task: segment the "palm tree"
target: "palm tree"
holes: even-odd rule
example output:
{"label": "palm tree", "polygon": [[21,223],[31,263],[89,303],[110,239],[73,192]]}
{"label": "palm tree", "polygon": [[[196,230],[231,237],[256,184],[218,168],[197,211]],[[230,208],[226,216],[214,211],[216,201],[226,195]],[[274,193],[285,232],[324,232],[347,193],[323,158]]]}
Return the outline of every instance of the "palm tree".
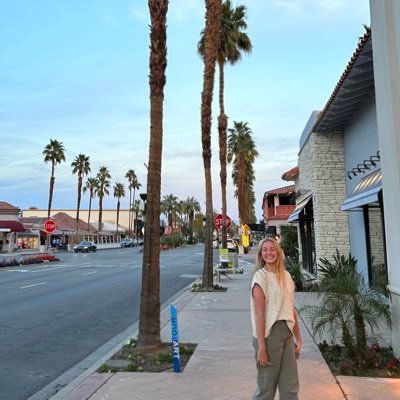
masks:
{"label": "palm tree", "polygon": [[[130,185],[130,189],[131,187],[133,189],[132,204],[136,203],[135,202],[135,196],[136,190],[139,190],[142,185],[139,182],[136,176],[135,178]],[[131,217],[131,223],[130,230],[132,230],[133,226],[133,222]]]}
{"label": "palm tree", "polygon": [[137,344],[139,349],[156,350],[161,346],[160,332],[160,219],[161,169],[162,152],[164,88],[166,80],[165,71],[167,63],[166,30],[166,20],[168,8],[168,0],[148,0],[151,24],[150,29],[150,76],[149,80],[150,86],[150,142],[147,183],[147,210],[145,222],[145,230],[143,256],[141,300],[138,339]]}
{"label": "palm tree", "polygon": [[259,155],[252,137],[252,132],[247,123],[234,121],[234,129],[229,129],[228,148],[228,152],[227,159],[229,163],[233,161],[233,168],[232,177],[237,189],[238,206],[239,214],[239,219],[241,224],[249,223],[250,209],[250,203],[249,188],[252,188],[254,180],[254,174],[253,165],[255,158]]}
{"label": "palm tree", "polygon": [[213,224],[212,209],[213,211],[212,196],[211,163],[211,126],[212,104],[215,70],[218,50],[221,19],[221,0],[206,0],[206,22],[204,32],[204,51],[203,60],[204,64],[203,83],[201,111],[201,124],[202,138],[203,160],[205,178],[206,206],[205,248],[202,284],[204,289],[209,290],[213,289],[213,261],[212,238]]}
{"label": "palm tree", "polygon": [[111,179],[111,176],[107,168],[107,167],[104,166],[99,168],[99,171],[96,178],[98,183],[97,190],[96,188],[96,193],[99,199],[99,212],[98,227],[98,231],[101,231],[102,227],[102,214],[103,200],[104,196],[109,194],[110,183],[109,179]]}
{"label": "palm tree", "polygon": [[83,191],[84,193],[88,191],[89,193],[89,201],[88,220],[88,229],[90,229],[90,219],[91,209],[92,199],[95,197],[97,188],[98,186],[98,182],[96,178],[90,177],[89,177],[84,187],[83,186]]}
{"label": "palm tree", "polygon": [[[132,230],[133,225],[132,220],[132,215],[133,211],[132,206],[135,200],[135,191],[139,189],[141,185],[138,181],[137,177],[134,170],[130,169],[126,174],[125,176],[128,180],[129,184],[128,189],[129,187],[129,205],[128,230]],[[133,191],[133,197],[132,194],[132,189]]]}
{"label": "palm tree", "polygon": [[[246,7],[240,4],[233,8],[230,0],[226,0],[222,3],[221,22],[219,37],[218,57],[217,59],[219,71],[219,98],[220,114],[218,118],[219,146],[220,172],[222,208],[222,247],[226,249],[227,243],[226,214],[227,210],[226,187],[227,177],[227,117],[224,106],[224,65],[228,62],[232,65],[236,64],[242,57],[242,53],[250,53],[252,50],[252,44],[248,34],[242,31],[247,29],[246,16]],[[201,34],[201,38],[198,45],[198,52],[202,57],[204,54],[204,29]]]}
{"label": "palm tree", "polygon": [[118,231],[119,223],[120,203],[120,198],[125,196],[125,188],[123,184],[121,183],[116,183],[113,188],[114,190],[114,197],[117,198],[117,209],[116,228],[117,233]]}
{"label": "palm tree", "polygon": [[350,255],[346,257],[336,252],[332,262],[325,258],[321,259],[318,268],[320,275],[319,290],[318,294],[319,300],[318,305],[314,306],[309,305],[301,308],[300,312],[305,312],[311,321],[314,334],[321,335],[327,330],[331,337],[335,338],[336,333],[341,333],[341,341],[346,348],[349,356],[359,361],[365,360],[367,349],[367,338],[366,323],[374,336],[374,330],[385,323],[390,327],[393,320],[399,317],[392,313],[388,304],[382,295],[369,287],[363,274],[357,271],[355,258]]}
{"label": "palm tree", "polygon": [[51,162],[51,173],[49,189],[48,212],[47,218],[50,218],[54,187],[55,179],[54,172],[55,174],[55,166],[65,160],[65,149],[63,143],[55,139],[54,140],[50,139],[50,143],[46,145],[42,153],[44,156],[44,163]]}
{"label": "palm tree", "polygon": [[76,226],[78,230],[79,213],[81,200],[82,188],[83,176],[87,175],[91,171],[90,166],[90,161],[89,157],[83,154],[79,154],[71,164],[71,167],[73,167],[72,173],[78,175],[77,205],[76,222]]}
{"label": "palm tree", "polygon": [[188,216],[188,226],[189,238],[189,242],[190,244],[193,240],[193,222],[195,214],[201,211],[200,205],[198,201],[193,197],[187,197],[187,198],[184,203],[184,209]]}
{"label": "palm tree", "polygon": [[177,211],[179,205],[178,198],[172,194],[168,195],[164,195],[164,196],[161,202],[161,212],[165,214],[166,214],[168,221],[168,227],[173,228],[173,218]]}
{"label": "palm tree", "polygon": [[137,243],[138,244],[138,223],[138,219],[141,202],[139,199],[133,202],[132,209],[135,213],[135,218],[134,230]]}

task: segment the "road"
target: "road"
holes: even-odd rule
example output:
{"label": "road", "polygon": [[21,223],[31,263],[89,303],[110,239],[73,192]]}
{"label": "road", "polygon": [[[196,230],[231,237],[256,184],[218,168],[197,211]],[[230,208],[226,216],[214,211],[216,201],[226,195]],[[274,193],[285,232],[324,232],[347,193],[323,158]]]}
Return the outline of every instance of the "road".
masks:
{"label": "road", "polygon": [[[125,248],[99,251],[90,254],[58,252],[61,262],[9,268],[1,268],[0,273],[0,357],[2,370],[0,374],[0,400],[25,400],[46,386],[110,340],[136,322],[139,316],[142,255],[139,248]],[[161,252],[160,270],[161,274],[161,305],[202,273],[203,261],[203,246],[191,246],[186,248]]]}

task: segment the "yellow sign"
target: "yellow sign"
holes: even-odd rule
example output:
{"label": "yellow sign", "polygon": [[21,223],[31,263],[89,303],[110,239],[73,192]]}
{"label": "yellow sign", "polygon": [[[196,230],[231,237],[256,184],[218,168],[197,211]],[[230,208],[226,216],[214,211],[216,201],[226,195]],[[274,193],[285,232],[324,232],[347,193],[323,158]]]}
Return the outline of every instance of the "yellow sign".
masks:
{"label": "yellow sign", "polygon": [[242,244],[244,247],[248,247],[249,245],[249,235],[245,234],[247,235],[243,234],[242,237]]}

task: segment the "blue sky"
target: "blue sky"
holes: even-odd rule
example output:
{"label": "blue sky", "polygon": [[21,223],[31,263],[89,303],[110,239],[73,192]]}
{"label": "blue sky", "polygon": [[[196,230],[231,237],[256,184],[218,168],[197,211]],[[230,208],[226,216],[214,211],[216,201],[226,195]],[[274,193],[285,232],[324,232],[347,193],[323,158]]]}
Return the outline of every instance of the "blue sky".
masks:
{"label": "blue sky", "polygon": [[[0,176],[0,199],[22,208],[47,208],[50,165],[43,162],[42,151],[51,138],[62,141],[66,150],[66,162],[57,166],[53,208],[74,209],[76,204],[77,177],[72,174],[71,163],[80,152],[90,156],[93,176],[101,166],[107,166],[112,176],[112,185],[118,182],[126,183],[124,177],[127,169],[134,169],[145,192],[149,136],[149,14],[146,0],[18,0],[11,2],[2,0],[0,20],[0,157],[2,166]],[[364,34],[363,24],[370,24],[369,0],[248,0],[248,31],[254,46],[253,52],[233,67],[227,66],[225,71],[225,108],[230,121],[246,121],[252,129],[260,155],[255,164],[256,217],[261,218],[261,204],[264,191],[288,184],[280,179],[282,173],[296,165],[299,138],[311,112],[323,108],[357,46],[358,37]],[[165,91],[162,195],[173,193],[181,199],[191,196],[196,197],[204,210],[204,176],[202,158],[200,116],[203,65],[195,50],[200,32],[204,25],[204,2],[200,0],[170,0],[167,39],[168,52],[167,81]],[[218,103],[215,94],[213,108],[213,185],[214,209],[220,210],[219,162],[216,122]],[[228,167],[228,215],[237,220],[237,203],[233,196],[234,190]],[[116,201],[111,192],[104,202],[104,208],[116,208]],[[81,208],[88,208],[88,197],[84,195]],[[128,207],[128,197],[122,201],[122,207]]]}

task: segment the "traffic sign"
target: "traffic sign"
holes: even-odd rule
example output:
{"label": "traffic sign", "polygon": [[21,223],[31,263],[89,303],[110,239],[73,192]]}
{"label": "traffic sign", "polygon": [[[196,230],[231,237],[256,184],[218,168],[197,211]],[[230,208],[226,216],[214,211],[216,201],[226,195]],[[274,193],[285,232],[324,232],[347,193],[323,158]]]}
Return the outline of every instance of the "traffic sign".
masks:
{"label": "traffic sign", "polygon": [[56,225],[54,221],[49,219],[50,220],[46,220],[44,224],[44,231],[49,234],[55,231],[56,227]]}
{"label": "traffic sign", "polygon": [[[215,226],[218,230],[222,228],[222,214],[218,214],[214,219],[214,224]],[[229,229],[231,225],[231,220],[229,216],[227,214],[226,217],[226,228]]]}

